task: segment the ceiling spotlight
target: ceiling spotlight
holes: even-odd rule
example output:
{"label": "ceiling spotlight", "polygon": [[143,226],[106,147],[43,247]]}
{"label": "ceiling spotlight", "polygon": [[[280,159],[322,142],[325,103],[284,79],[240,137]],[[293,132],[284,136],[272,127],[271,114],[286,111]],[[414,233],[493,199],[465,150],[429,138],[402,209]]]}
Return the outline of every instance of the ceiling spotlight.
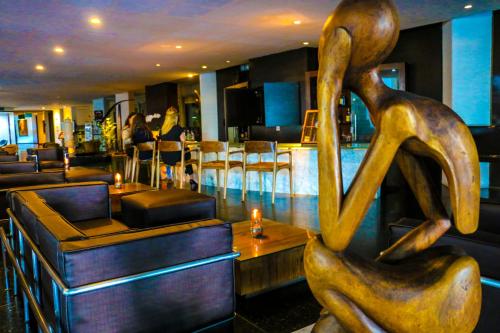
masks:
{"label": "ceiling spotlight", "polygon": [[53,48],[53,52],[57,53],[58,54],[64,54],[65,50],[60,46],[56,46]]}
{"label": "ceiling spotlight", "polygon": [[157,62],[155,66],[157,67],[159,67],[162,66],[158,63]]}
{"label": "ceiling spotlight", "polygon": [[42,106],[42,110],[45,110],[47,108],[43,107]]}
{"label": "ceiling spotlight", "polygon": [[188,75],[189,78],[193,78],[194,76],[195,75],[191,73],[189,74]]}
{"label": "ceiling spotlight", "polygon": [[175,48],[178,49],[182,49],[182,45],[176,45]]}
{"label": "ceiling spotlight", "polygon": [[44,71],[45,69],[45,67],[43,65],[39,64],[38,63],[35,67],[36,70],[39,71]]}
{"label": "ceiling spotlight", "polygon": [[464,9],[471,9],[473,7],[472,4],[466,4],[464,7]]}
{"label": "ceiling spotlight", "polygon": [[302,43],[302,44],[307,46],[308,44],[309,46],[309,42],[305,41],[303,42]]}
{"label": "ceiling spotlight", "polygon": [[229,60],[224,61],[229,64],[231,61]]}
{"label": "ceiling spotlight", "polygon": [[93,16],[89,18],[88,22],[92,25],[96,27],[97,27],[102,25],[102,22],[100,18],[96,16]]}
{"label": "ceiling spotlight", "polygon": [[206,65],[202,65],[201,67],[202,69],[206,69],[209,67]]}
{"label": "ceiling spotlight", "polygon": [[293,24],[298,25],[299,25],[303,22],[300,20],[295,20],[294,19]]}

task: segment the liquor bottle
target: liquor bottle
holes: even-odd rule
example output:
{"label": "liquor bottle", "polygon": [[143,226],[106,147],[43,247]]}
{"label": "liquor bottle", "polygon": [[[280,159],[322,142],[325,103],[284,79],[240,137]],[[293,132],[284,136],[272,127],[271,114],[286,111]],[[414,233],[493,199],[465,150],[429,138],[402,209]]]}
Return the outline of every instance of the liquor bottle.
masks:
{"label": "liquor bottle", "polygon": [[350,123],[351,121],[351,114],[350,109],[348,106],[346,109],[345,117],[345,121],[346,123]]}

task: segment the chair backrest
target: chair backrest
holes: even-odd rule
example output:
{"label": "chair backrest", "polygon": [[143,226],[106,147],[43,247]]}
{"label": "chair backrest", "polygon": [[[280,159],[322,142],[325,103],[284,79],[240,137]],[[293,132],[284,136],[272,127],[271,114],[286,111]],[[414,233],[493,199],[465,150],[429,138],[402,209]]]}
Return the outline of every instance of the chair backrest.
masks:
{"label": "chair backrest", "polygon": [[182,146],[182,142],[176,141],[159,141],[158,144],[158,151],[161,152],[174,152],[181,151],[183,150]]}
{"label": "chair backrest", "polygon": [[213,141],[201,141],[200,144],[200,151],[204,153],[214,153],[225,152],[227,148],[227,142]]}
{"label": "chair backrest", "polygon": [[154,141],[148,141],[150,142],[139,143],[135,145],[138,151],[154,151],[156,147],[156,142]]}
{"label": "chair backrest", "polygon": [[261,154],[262,153],[271,153],[275,152],[277,143],[274,141],[246,141],[244,144],[244,149],[245,153],[250,154],[257,153]]}

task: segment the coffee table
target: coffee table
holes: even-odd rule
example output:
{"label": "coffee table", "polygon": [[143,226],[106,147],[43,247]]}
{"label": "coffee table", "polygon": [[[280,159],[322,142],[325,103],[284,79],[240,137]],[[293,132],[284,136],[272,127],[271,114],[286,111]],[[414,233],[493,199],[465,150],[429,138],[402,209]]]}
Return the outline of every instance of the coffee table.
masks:
{"label": "coffee table", "polygon": [[111,210],[112,214],[119,214],[121,211],[121,197],[127,195],[133,194],[146,191],[157,190],[149,185],[147,185],[140,183],[123,183],[120,189],[116,189],[114,185],[109,185],[109,195],[111,206]]}
{"label": "coffee table", "polygon": [[315,232],[263,218],[263,225],[264,229],[263,238],[253,238],[250,233],[250,221],[245,221],[232,224],[233,230],[233,250],[241,253],[235,262],[235,288],[237,294],[243,296],[256,293],[268,289],[276,287],[301,278],[304,276],[303,254],[305,246],[308,240],[316,236]]}

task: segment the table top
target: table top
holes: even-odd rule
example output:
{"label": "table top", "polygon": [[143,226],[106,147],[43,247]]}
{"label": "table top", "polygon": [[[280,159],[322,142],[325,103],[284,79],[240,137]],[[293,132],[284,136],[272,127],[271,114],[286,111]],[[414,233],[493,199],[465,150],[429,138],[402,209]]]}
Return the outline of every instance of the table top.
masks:
{"label": "table top", "polygon": [[315,232],[267,219],[263,219],[263,238],[253,238],[250,233],[250,221],[237,222],[232,224],[233,232],[233,251],[238,251],[241,255],[235,260],[242,261],[278,252],[300,246],[305,245],[308,240],[316,236]]}
{"label": "table top", "polygon": [[109,185],[109,196],[112,197],[118,197],[131,194],[136,193],[153,190],[155,190],[155,188],[151,187],[151,186],[140,183],[123,183],[120,189],[114,187],[116,186],[113,185]]}

